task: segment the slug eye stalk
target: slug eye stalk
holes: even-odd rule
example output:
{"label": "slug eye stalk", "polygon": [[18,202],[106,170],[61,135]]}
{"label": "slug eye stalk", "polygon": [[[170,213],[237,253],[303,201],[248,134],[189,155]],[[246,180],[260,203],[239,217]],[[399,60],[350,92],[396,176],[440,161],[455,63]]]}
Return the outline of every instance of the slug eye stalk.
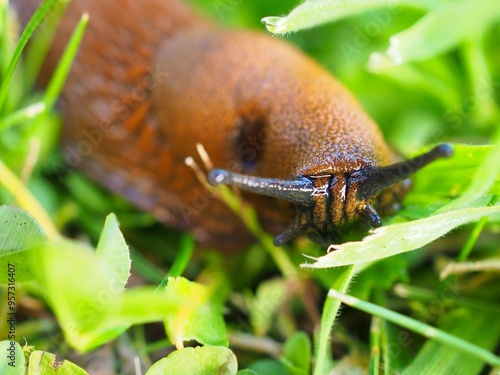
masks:
{"label": "slug eye stalk", "polygon": [[223,184],[237,187],[247,191],[289,201],[296,204],[298,211],[290,226],[281,234],[275,238],[275,244],[280,245],[305,232],[311,230],[315,233],[316,242],[326,243],[331,240],[341,227],[353,221],[361,216],[367,219],[374,228],[382,226],[382,220],[371,202],[381,191],[399,182],[406,180],[417,171],[437,159],[450,157],[453,153],[451,146],[443,144],[437,146],[428,152],[411,159],[388,166],[376,167],[371,166],[349,173],[339,173],[322,176],[302,176],[291,180],[274,179],[243,175],[220,169],[216,169],[210,172],[208,180],[213,186]]}

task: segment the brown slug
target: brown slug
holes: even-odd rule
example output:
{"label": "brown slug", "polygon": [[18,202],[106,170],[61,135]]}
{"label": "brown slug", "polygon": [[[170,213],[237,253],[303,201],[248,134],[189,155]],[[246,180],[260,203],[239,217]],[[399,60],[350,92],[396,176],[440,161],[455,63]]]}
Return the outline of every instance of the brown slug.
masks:
{"label": "brown slug", "polygon": [[[78,0],[70,3],[59,25],[42,71],[42,82],[52,74],[71,32],[84,11],[91,17],[88,28],[60,101],[65,123],[63,134],[66,163],[64,170],[76,167],[109,189],[124,196],[140,208],[151,212],[165,225],[191,231],[201,243],[223,249],[238,249],[253,240],[240,220],[222,203],[210,195],[185,163],[185,157],[192,156],[200,163],[195,144],[203,145],[216,169],[209,173],[209,183],[232,185],[246,191],[244,198],[253,204],[265,229],[276,236],[275,243],[279,245],[303,233],[322,244],[329,244],[347,227],[363,216],[374,227],[381,226],[381,219],[375,208],[385,211],[391,210],[408,189],[407,177],[433,160],[451,155],[451,147],[442,145],[421,156],[402,162],[386,144],[377,126],[367,115],[348,91],[325,70],[307,56],[285,42],[257,32],[224,30],[204,19],[179,0]],[[13,2],[23,17],[32,13],[41,0],[19,0]]]}

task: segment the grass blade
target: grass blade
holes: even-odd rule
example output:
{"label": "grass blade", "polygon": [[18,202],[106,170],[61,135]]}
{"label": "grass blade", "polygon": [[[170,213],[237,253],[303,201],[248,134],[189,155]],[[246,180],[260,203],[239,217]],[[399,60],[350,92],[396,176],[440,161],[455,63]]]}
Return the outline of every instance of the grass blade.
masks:
{"label": "grass blade", "polygon": [[381,346],[380,348],[381,340],[381,328],[382,322],[379,317],[373,317],[372,320],[370,330],[370,375],[378,375],[380,371],[380,362]]}
{"label": "grass blade", "polygon": [[265,24],[268,31],[272,33],[282,35],[287,33],[309,28],[351,16],[361,14],[371,10],[382,8],[394,9],[402,4],[425,9],[431,8],[436,5],[429,1],[407,0],[396,3],[386,0],[328,0],[309,0],[304,2],[291,11],[287,16],[281,17],[266,17],[262,19]]}
{"label": "grass blade", "polygon": [[1,113],[9,91],[9,85],[21,55],[26,45],[34,32],[43,19],[58,0],[47,0],[42,3],[28,23],[22,34],[7,68],[5,74],[2,78],[0,86],[0,113]]}
{"label": "grass blade", "polygon": [[183,235],[181,243],[180,250],[172,266],[168,272],[159,285],[157,289],[162,289],[166,287],[168,283],[169,278],[173,277],[177,277],[182,275],[189,262],[194,251],[195,245],[195,241],[193,237],[189,235]]}
{"label": "grass blade", "polygon": [[[316,362],[314,370],[314,375],[319,375],[329,373],[332,360],[330,356],[330,336],[332,328],[340,307],[340,301],[337,299],[328,295],[325,302],[321,319],[321,324],[318,337],[316,341]],[[351,266],[345,268],[340,276],[336,280],[332,286],[331,290],[336,289],[346,293],[351,281],[356,272],[355,267]]]}
{"label": "grass blade", "polygon": [[51,109],[54,105],[61,91],[70,70],[72,64],[84,35],[90,17],[85,13],[81,18],[72,35],[59,62],[54,74],[45,92],[43,99],[47,109]]}
{"label": "grass blade", "polygon": [[0,120],[0,132],[11,127],[15,126],[34,118],[35,117],[46,111],[46,106],[44,102],[39,102],[26,107],[16,111],[5,117]]}
{"label": "grass blade", "polygon": [[329,296],[336,299],[345,304],[399,325],[404,327],[425,337],[450,346],[458,350],[482,361],[492,366],[500,366],[500,357],[499,357],[487,350],[446,332],[398,313],[366,301],[361,300],[333,289],[329,290]]}
{"label": "grass blade", "polygon": [[[395,64],[399,64],[431,58],[456,46],[462,42],[480,34],[491,25],[492,21],[500,17],[500,2],[493,0],[464,0],[459,2],[451,2],[442,6],[431,12],[409,28],[391,37],[390,44],[387,54]],[[462,27],[455,27],[458,23]]]}
{"label": "grass blade", "polygon": [[[430,373],[440,373],[461,375],[478,374],[484,366],[483,360],[461,351],[457,351],[456,348],[446,345],[442,345],[434,339],[426,342],[415,358],[412,362],[411,366],[401,373],[404,375]],[[464,311],[456,310],[451,316],[447,315],[444,323],[440,324],[440,328],[467,341],[472,340],[479,346],[490,349],[494,349],[498,341],[500,330],[500,322],[497,318],[498,315],[490,314],[473,310]]]}

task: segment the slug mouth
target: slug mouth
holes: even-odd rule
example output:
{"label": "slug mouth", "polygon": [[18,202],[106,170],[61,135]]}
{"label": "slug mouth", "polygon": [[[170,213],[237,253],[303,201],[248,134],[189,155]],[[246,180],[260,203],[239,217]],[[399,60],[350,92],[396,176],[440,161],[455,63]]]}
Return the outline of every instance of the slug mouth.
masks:
{"label": "slug mouth", "polygon": [[367,167],[350,173],[340,189],[336,189],[335,175],[326,175],[330,189],[320,189],[317,185],[318,178],[314,176],[301,176],[297,178],[288,180],[265,178],[240,174],[221,169],[212,170],[207,179],[212,186],[223,184],[237,187],[247,191],[280,199],[284,199],[297,204],[297,213],[291,225],[281,234],[275,238],[274,243],[278,246],[309,230],[319,233],[326,237],[330,237],[328,232],[332,232],[344,223],[335,216],[335,212],[343,211],[347,213],[346,217],[349,221],[357,216],[365,217],[373,227],[379,227],[383,224],[380,216],[370,202],[383,190],[397,183],[407,179],[416,172],[437,159],[451,157],[453,153],[452,146],[445,144],[441,144],[423,154],[411,159],[387,166],[377,167]]}

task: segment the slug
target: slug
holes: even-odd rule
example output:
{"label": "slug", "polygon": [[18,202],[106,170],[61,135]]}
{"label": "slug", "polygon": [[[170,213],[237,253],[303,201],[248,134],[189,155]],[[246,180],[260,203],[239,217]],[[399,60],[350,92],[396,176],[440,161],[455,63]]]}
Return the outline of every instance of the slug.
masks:
{"label": "slug", "polygon": [[[238,250],[254,239],[231,210],[211,195],[184,161],[191,156],[201,165],[195,145],[203,144],[215,168],[208,175],[209,183],[232,185],[243,190],[242,196],[254,206],[264,229],[275,236],[275,245],[280,245],[304,233],[316,242],[327,245],[336,240],[345,229],[365,221],[375,228],[382,224],[377,210],[388,212],[396,208],[399,201],[409,188],[409,175],[437,158],[450,156],[452,151],[448,145],[439,145],[427,153],[407,161],[401,161],[385,142],[378,128],[353,97],[332,75],[300,51],[285,42],[257,32],[225,30],[203,18],[179,0],[149,0],[145,2],[130,0],[77,0],[69,4],[60,22],[41,73],[42,84],[51,76],[73,29],[84,11],[90,15],[90,22],[60,100],[60,107],[64,117],[63,144],[66,162],[55,167],[57,173],[77,168],[107,188],[121,195],[168,226],[191,231],[200,243],[222,249]],[[23,18],[31,14],[41,0],[18,0],[13,2]]]}

